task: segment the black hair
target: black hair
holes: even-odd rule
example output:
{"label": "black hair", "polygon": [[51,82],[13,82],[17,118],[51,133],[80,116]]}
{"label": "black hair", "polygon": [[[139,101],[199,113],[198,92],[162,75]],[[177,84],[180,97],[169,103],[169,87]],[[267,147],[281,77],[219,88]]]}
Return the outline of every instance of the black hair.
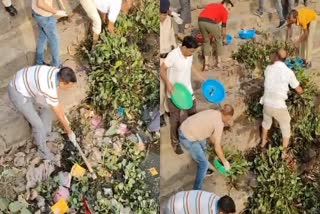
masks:
{"label": "black hair", "polygon": [[74,72],[71,68],[67,67],[63,67],[59,70],[58,75],[59,80],[67,84],[71,83],[75,83],[77,82],[77,78]]}
{"label": "black hair", "polygon": [[170,7],[170,3],[169,0],[160,0],[160,13],[163,14],[167,14],[168,11]]}
{"label": "black hair", "polygon": [[199,47],[197,40],[192,36],[188,36],[184,37],[182,44],[182,46],[184,46],[189,49],[190,48],[191,48],[195,49]]}
{"label": "black hair", "polygon": [[219,211],[223,212],[224,214],[235,213],[236,211],[235,203],[234,202],[232,198],[226,195],[224,196],[223,197],[219,199],[218,203],[218,207]]}
{"label": "black hair", "polygon": [[234,7],[233,2],[232,4],[231,0],[222,0],[221,4],[229,4],[233,7]]}
{"label": "black hair", "polygon": [[291,16],[295,18],[297,18],[298,14],[298,11],[296,10],[291,10],[289,14],[289,17],[291,17]]}

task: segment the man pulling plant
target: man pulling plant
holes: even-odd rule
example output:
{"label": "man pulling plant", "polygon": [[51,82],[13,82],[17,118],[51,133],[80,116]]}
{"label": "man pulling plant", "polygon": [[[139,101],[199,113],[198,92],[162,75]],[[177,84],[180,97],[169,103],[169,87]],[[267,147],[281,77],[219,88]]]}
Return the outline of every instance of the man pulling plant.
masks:
{"label": "man pulling plant", "polygon": [[164,214],[185,214],[189,213],[194,214],[231,214],[236,212],[236,207],[234,202],[232,198],[226,195],[222,197],[220,197],[213,193],[209,192],[196,190],[188,191],[179,192],[172,196],[170,198],[165,208]]}
{"label": "man pulling plant", "polygon": [[[231,7],[233,7],[233,3],[229,0],[224,0],[220,3],[213,3],[206,6],[202,11],[199,16],[198,20],[199,28],[204,39],[204,55],[205,57],[203,71],[208,71],[210,65],[209,62],[209,58],[212,52],[212,48],[210,42],[210,36],[213,35],[214,39],[213,43],[213,47],[215,52],[216,60],[216,67],[220,67],[222,51],[223,51],[223,44],[225,45],[227,44],[226,37],[226,27],[227,21]],[[219,26],[221,22],[221,27]]]}
{"label": "man pulling plant", "polygon": [[287,56],[287,52],[283,49],[280,49],[271,56],[272,64],[267,67],[264,73],[265,78],[264,83],[264,92],[263,96],[260,101],[263,106],[262,138],[262,142],[261,147],[265,147],[268,141],[267,140],[268,131],[271,127],[273,118],[278,121],[282,133],[284,152],[284,157],[286,157],[286,151],[288,147],[291,133],[290,128],[290,122],[291,118],[286,105],[287,94],[289,90],[289,86],[294,89],[295,89],[298,94],[302,94],[303,90],[298,81],[293,71],[287,67],[284,62]]}
{"label": "man pulling plant", "polygon": [[[93,46],[95,45],[99,38],[101,31],[102,22],[103,21],[106,25],[108,21],[108,30],[111,34],[115,34],[114,25],[118,16],[121,10],[125,14],[129,11],[133,4],[133,0],[80,0],[80,2],[82,6],[86,12],[88,16],[92,21],[93,25],[92,24],[93,38]],[[101,13],[101,19],[98,12],[99,10]]]}
{"label": "man pulling plant", "polygon": [[[161,0],[160,3],[160,64],[162,64],[169,53],[169,52],[177,46],[175,38],[175,34],[171,18],[168,14],[169,8],[170,8],[170,4],[169,0]],[[162,79],[161,77],[160,80],[160,106],[161,124],[165,124],[164,116],[165,112],[169,112],[169,110],[166,101],[166,95],[165,84]]]}
{"label": "man pulling plant", "polygon": [[226,170],[230,170],[230,165],[224,156],[221,144],[221,139],[224,127],[232,125],[233,121],[234,108],[230,105],[226,104],[221,111],[213,110],[212,109],[203,111],[196,114],[186,119],[182,124],[179,129],[179,137],[181,145],[185,149],[190,153],[192,157],[198,164],[196,177],[193,188],[195,190],[201,190],[201,188],[203,181],[206,176],[209,167],[209,163],[206,154],[206,149],[207,139],[208,137],[213,145],[214,143],[215,151],[220,160],[223,164]]}
{"label": "man pulling plant", "polygon": [[[168,99],[167,102],[170,114],[170,126],[171,144],[176,154],[182,154],[183,152],[179,144],[178,135],[178,128],[181,122],[180,117],[181,110],[176,107],[172,101],[170,97],[174,89],[173,85],[176,83],[180,83],[186,86],[192,95],[193,91],[191,83],[191,74],[192,72],[198,76],[201,80],[205,79],[196,70],[192,65],[193,59],[193,54],[198,47],[198,44],[195,38],[191,36],[186,36],[183,40],[182,45],[176,48],[170,52],[164,61],[161,65],[160,72],[161,77],[165,84]],[[196,113],[196,106],[194,96],[193,98],[193,105],[191,109],[185,111],[189,116]]]}
{"label": "man pulling plant", "polygon": [[[59,104],[58,93],[58,88],[65,90],[70,89],[77,81],[76,75],[72,69],[68,67],[63,67],[60,69],[54,67],[38,66],[27,67],[18,71],[9,85],[8,90],[10,100],[18,110],[32,126],[32,130],[39,153],[45,159],[54,160],[54,155],[51,153],[46,144],[47,135],[51,132],[52,124],[52,109],[67,133],[70,141],[74,142],[76,141],[76,137],[74,133],[71,129],[68,121],[64,113],[63,105]],[[37,111],[37,106],[41,107],[40,115]]]}
{"label": "man pulling plant", "polygon": [[317,14],[313,9],[305,7],[296,10],[292,10],[289,15],[288,18],[287,39],[288,41],[292,36],[292,24],[295,24],[301,27],[302,31],[302,33],[300,37],[296,40],[294,42],[295,47],[300,49],[299,50],[299,56],[306,60],[307,66],[307,67],[311,67],[312,54],[313,42],[316,29],[317,19]]}

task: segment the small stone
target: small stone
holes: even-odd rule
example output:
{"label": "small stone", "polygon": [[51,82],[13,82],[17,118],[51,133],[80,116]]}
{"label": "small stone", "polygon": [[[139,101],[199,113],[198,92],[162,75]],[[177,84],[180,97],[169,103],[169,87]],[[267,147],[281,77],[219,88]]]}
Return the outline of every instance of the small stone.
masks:
{"label": "small stone", "polygon": [[36,157],[29,163],[32,165],[38,165],[40,163],[41,159],[39,156],[37,157]]}
{"label": "small stone", "polygon": [[25,153],[21,152],[19,152],[15,154],[15,157],[24,157],[25,155]]}
{"label": "small stone", "polygon": [[38,196],[38,192],[34,189],[32,190],[31,191],[30,196],[30,200],[33,200],[37,198]]}

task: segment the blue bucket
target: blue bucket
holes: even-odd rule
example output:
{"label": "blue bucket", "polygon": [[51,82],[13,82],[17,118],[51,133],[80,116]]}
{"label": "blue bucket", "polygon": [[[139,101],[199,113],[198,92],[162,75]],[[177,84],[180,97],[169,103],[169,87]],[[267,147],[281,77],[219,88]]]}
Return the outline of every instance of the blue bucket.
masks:
{"label": "blue bucket", "polygon": [[202,93],[207,100],[212,103],[220,103],[225,99],[226,95],[225,89],[222,83],[217,80],[213,79],[209,79],[203,83],[202,86],[201,91],[202,89]]}
{"label": "blue bucket", "polygon": [[240,30],[239,33],[238,32],[240,38],[243,39],[251,39],[255,37],[256,33],[257,32],[253,29],[249,29],[247,30]]}

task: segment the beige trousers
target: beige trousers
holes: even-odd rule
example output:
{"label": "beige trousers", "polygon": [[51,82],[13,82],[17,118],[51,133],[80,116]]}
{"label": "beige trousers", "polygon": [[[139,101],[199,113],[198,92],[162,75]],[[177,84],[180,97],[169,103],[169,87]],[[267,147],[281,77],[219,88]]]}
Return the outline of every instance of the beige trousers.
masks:
{"label": "beige trousers", "polygon": [[2,4],[3,3],[5,7],[8,7],[12,5],[12,4],[11,0],[2,0]]}
{"label": "beige trousers", "polygon": [[263,111],[263,118],[262,127],[265,129],[269,130],[271,127],[273,118],[279,123],[283,138],[289,138],[291,134],[291,130],[290,124],[291,118],[289,113],[287,109],[279,109],[266,106],[264,106]]}
{"label": "beige trousers", "polygon": [[96,7],[93,1],[94,0],[80,0],[80,3],[90,19],[92,20],[92,30],[95,34],[99,34],[101,33],[101,29],[102,23],[100,16]]}
{"label": "beige trousers", "polygon": [[[169,111],[167,103],[166,93],[165,84],[162,79],[161,77],[160,80],[160,115],[162,115],[166,112],[170,112]],[[164,59],[162,58],[160,58],[160,66],[164,61]]]}
{"label": "beige trousers", "polygon": [[299,56],[306,60],[306,62],[311,62],[312,58],[313,44],[316,28],[317,24],[317,20],[310,22],[309,30],[309,34],[307,39],[300,45],[299,52]]}

